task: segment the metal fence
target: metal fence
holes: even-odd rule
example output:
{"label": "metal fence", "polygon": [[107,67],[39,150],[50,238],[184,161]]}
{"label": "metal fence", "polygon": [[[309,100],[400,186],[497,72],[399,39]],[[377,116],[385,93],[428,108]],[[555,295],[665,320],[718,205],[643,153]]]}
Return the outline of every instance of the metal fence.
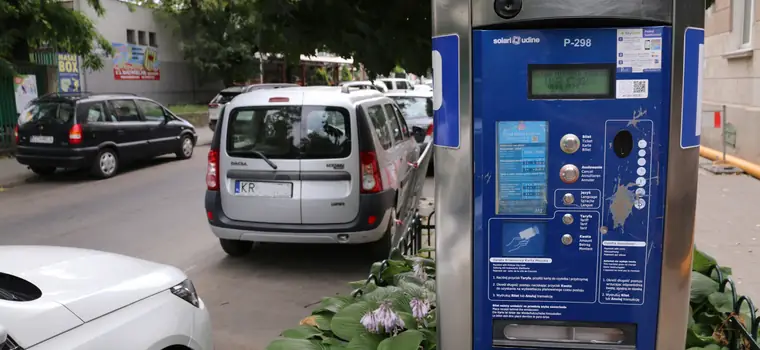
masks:
{"label": "metal fence", "polygon": [[[752,300],[746,296],[739,296],[736,291],[736,286],[732,279],[723,275],[720,266],[716,265],[707,273],[710,277],[714,272],[719,283],[719,292],[723,293],[726,292],[726,286],[730,286],[730,291],[732,298],[732,312],[726,313],[727,319],[727,324],[716,329],[716,333],[721,333],[729,349],[734,350],[760,350],[760,344],[758,344],[758,327],[760,324],[760,318],[756,314],[756,308]],[[744,320],[742,315],[743,307],[746,307],[748,319]]]}

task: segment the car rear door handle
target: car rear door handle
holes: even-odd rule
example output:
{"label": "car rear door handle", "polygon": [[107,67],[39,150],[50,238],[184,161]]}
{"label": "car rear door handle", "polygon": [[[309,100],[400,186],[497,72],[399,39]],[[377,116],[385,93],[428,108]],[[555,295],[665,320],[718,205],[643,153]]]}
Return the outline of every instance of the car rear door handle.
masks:
{"label": "car rear door handle", "polygon": [[120,135],[125,133],[126,132],[122,129],[118,129],[117,132],[117,134],[121,134]]}

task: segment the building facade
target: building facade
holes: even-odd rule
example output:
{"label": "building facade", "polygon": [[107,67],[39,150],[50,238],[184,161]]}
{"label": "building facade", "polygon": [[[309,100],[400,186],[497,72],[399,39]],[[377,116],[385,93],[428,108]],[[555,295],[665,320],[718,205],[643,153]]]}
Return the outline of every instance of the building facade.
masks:
{"label": "building facade", "polygon": [[760,0],[718,0],[706,12],[705,35],[705,49],[702,132],[702,145],[719,150],[723,147],[723,129],[713,112],[725,109],[725,115],[720,119],[720,123],[725,124],[725,137],[727,154],[732,154],[752,162],[760,163],[760,95],[760,29]]}
{"label": "building facade", "polygon": [[185,104],[208,103],[223,86],[220,81],[201,81],[196,77],[191,65],[184,60],[180,51],[178,39],[169,26],[153,10],[135,6],[116,0],[100,0],[106,11],[104,17],[98,17],[94,9],[88,5],[87,0],[73,0],[73,9],[82,12],[94,22],[98,32],[111,42],[115,50],[114,57],[103,57],[104,68],[97,71],[83,71],[80,82],[83,91],[99,93],[105,92],[132,93],[151,98],[165,104]]}

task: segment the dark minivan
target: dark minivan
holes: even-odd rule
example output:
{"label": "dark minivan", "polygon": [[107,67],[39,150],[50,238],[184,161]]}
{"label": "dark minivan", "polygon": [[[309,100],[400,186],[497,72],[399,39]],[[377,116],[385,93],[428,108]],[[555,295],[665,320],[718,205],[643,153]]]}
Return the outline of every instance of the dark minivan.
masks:
{"label": "dark minivan", "polygon": [[120,94],[101,95],[86,93],[46,95],[35,100],[20,114],[15,132],[17,147],[16,158],[19,163],[26,165],[34,172],[41,175],[53,174],[57,168],[76,169],[89,169],[95,177],[106,178],[114,176],[125,162],[151,158],[167,154],[176,154],[179,159],[186,159],[192,156],[197,137],[194,127],[189,123],[153,100],[132,95]]}

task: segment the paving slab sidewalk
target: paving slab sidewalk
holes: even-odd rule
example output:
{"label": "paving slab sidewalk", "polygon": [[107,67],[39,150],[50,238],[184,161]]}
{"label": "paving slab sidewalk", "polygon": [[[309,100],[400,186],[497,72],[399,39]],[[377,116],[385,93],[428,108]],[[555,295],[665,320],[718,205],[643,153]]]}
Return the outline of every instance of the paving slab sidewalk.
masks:
{"label": "paving slab sidewalk", "polygon": [[[6,188],[15,187],[34,180],[38,177],[25,166],[20,164],[11,156],[8,157],[0,158],[0,191]],[[212,131],[206,127],[198,127],[196,131],[198,138],[197,146],[205,146],[210,144],[213,137],[213,131]]]}

